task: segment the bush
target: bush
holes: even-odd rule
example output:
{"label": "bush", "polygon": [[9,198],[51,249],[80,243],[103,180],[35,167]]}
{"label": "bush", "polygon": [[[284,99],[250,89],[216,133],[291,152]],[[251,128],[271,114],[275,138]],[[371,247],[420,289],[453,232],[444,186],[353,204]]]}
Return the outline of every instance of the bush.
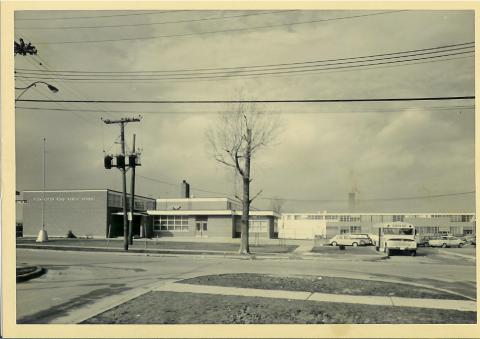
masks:
{"label": "bush", "polygon": [[67,238],[77,238],[70,229],[67,234]]}

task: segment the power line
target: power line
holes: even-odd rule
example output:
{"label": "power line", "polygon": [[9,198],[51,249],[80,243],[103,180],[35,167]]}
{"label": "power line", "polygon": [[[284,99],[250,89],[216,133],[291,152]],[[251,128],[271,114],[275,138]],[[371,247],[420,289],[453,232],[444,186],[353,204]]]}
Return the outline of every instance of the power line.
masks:
{"label": "power line", "polygon": [[[467,106],[463,106],[445,106],[441,107],[437,106],[411,107],[403,107],[400,109],[372,109],[356,110],[337,112],[298,112],[294,114],[349,114],[366,113],[364,114],[373,113],[379,113],[398,112],[401,110],[447,110],[475,109],[475,106],[471,105]],[[16,106],[15,109],[36,110],[61,111],[68,112],[86,112],[99,113],[99,110],[91,109],[71,109],[61,108],[39,107],[34,107]],[[148,111],[142,110],[142,114],[210,114],[216,112],[208,111],[171,111],[167,112],[155,111]],[[131,110],[108,110],[109,113],[127,113]],[[286,113],[281,111],[268,111],[272,114],[279,114]],[[104,110],[102,113],[106,113]]]}
{"label": "power line", "polygon": [[[334,74],[348,72],[368,71],[380,69],[387,69],[424,64],[428,63],[429,64],[464,59],[471,58],[475,55],[468,55],[466,56],[454,57],[431,60],[423,61],[411,62],[400,64],[390,65],[370,66],[337,70],[314,70],[307,73],[285,74],[257,75],[244,75],[241,79],[257,79],[261,77],[278,78],[301,76],[309,76],[323,74]],[[167,81],[172,82],[189,83],[203,81],[212,82],[236,80],[236,77],[211,78],[205,77],[203,78],[192,78],[181,80],[183,79],[149,79],[145,81],[133,79],[130,79],[129,82],[115,81],[114,82],[107,80],[98,79],[89,83],[89,86],[102,85],[107,84],[111,86],[114,85],[118,85],[122,86],[125,84],[143,84],[151,86],[155,82],[163,82]],[[64,81],[75,81],[75,79],[68,79]],[[21,75],[16,80],[22,80]]]}
{"label": "power line", "polygon": [[[417,196],[397,197],[377,198],[363,199],[359,199],[358,202],[383,201],[390,201],[411,200],[426,199],[444,197],[454,196],[475,194],[475,191],[467,191],[465,192],[459,192],[439,194]],[[282,200],[300,202],[347,202],[349,199],[312,199],[290,198],[281,198]],[[137,176],[151,181],[156,182],[167,185],[176,187],[179,185],[172,183],[168,182],[145,176],[139,175]],[[224,196],[228,196],[230,194],[197,188],[192,190],[208,193],[217,194]],[[266,200],[277,200],[279,197],[261,197],[261,196],[257,199]]]}
{"label": "power line", "polygon": [[161,14],[173,12],[178,12],[187,11],[185,10],[166,10],[162,11],[156,11],[150,12],[134,13],[122,14],[110,15],[88,16],[83,16],[65,17],[61,17],[39,18],[15,18],[15,21],[26,21],[57,20],[83,19],[94,19],[99,18],[116,17],[133,16],[142,15]]}
{"label": "power line", "polygon": [[449,96],[445,97],[426,97],[390,98],[374,98],[352,99],[291,99],[259,100],[54,100],[32,99],[19,99],[18,102],[55,102],[76,103],[80,102],[85,103],[110,103],[143,104],[208,104],[257,103],[328,103],[351,102],[391,102],[414,101],[436,101],[459,100],[468,100],[475,99],[475,96]]}
{"label": "power line", "polygon": [[[51,73],[71,73],[94,74],[121,74],[144,73],[172,73],[206,71],[228,70],[232,70],[250,68],[259,68],[283,66],[289,66],[307,64],[339,61],[363,59],[388,56],[402,54],[408,54],[427,51],[460,47],[460,46],[473,45],[468,47],[474,48],[475,41],[445,45],[419,49],[414,49],[403,51],[399,51],[386,53],[349,57],[318,60],[313,60],[294,62],[287,63],[267,64],[259,65],[241,66],[225,67],[207,68],[185,69],[159,70],[152,70],[148,71],[144,70],[132,71],[90,71],[68,70],[59,70]],[[21,71],[34,71],[36,70],[18,68]],[[37,70],[39,72],[43,72],[43,70]],[[440,51],[436,53],[442,52]]]}
{"label": "power line", "polygon": [[[222,75],[188,76],[160,76],[156,75],[157,79],[150,76],[150,78],[121,78],[117,77],[111,78],[79,78],[57,77],[45,77],[42,79],[51,80],[60,79],[74,81],[103,81],[108,80],[123,81],[140,80],[144,81],[153,80],[174,80],[197,79],[210,79],[215,78],[255,76],[266,75],[288,74],[303,73],[315,71],[325,71],[345,69],[352,69],[362,67],[364,67],[391,64],[404,63],[412,61],[437,59],[442,57],[474,53],[474,51],[466,51],[462,52],[458,52],[433,56],[400,60],[382,62],[333,67],[320,67],[309,69],[296,70],[276,71],[271,72],[255,71],[256,73],[238,74],[238,72]],[[37,78],[37,76],[29,76],[17,75],[17,77],[26,79],[33,78]],[[304,66],[308,68],[313,66]]]}
{"label": "power line", "polygon": [[[242,67],[227,71],[210,71],[206,73],[202,73],[205,71],[193,71],[196,73],[184,73],[166,72],[164,71],[160,73],[171,73],[166,75],[160,74],[145,74],[145,72],[140,72],[143,74],[132,72],[126,72],[120,73],[116,72],[107,75],[123,79],[117,77],[136,76],[145,76],[154,77],[174,76],[178,75],[182,76],[199,75],[233,74],[234,75],[240,72],[260,72],[276,70],[290,70],[294,69],[343,65],[348,64],[355,64],[375,61],[379,61],[402,58],[410,58],[416,56],[435,54],[431,58],[450,56],[453,54],[443,54],[439,55],[437,54],[474,48],[474,46],[462,46],[453,48],[404,55],[400,55],[376,58],[377,57],[370,57],[366,60],[357,61],[356,59],[368,57],[357,57],[332,60],[333,62],[323,60],[291,63],[289,66],[283,65],[273,66],[269,68],[264,68],[259,70]],[[99,77],[104,76],[105,73],[89,72],[71,72],[60,72],[48,72],[49,75],[73,77],[86,76],[92,76]],[[20,70],[15,72],[16,74],[39,75],[45,75],[46,72],[42,70]],[[473,50],[469,50],[459,54],[472,53],[475,51]],[[365,65],[351,65],[354,66],[369,66],[369,64]],[[401,60],[398,62],[410,61],[412,60]],[[250,68],[257,68],[260,66],[254,66]],[[338,62],[341,60],[349,60],[345,61]],[[411,59],[414,60],[420,60],[418,59]]]}
{"label": "power line", "polygon": [[170,24],[185,23],[207,21],[222,20],[236,18],[256,16],[274,14],[283,14],[283,13],[296,11],[298,10],[279,10],[277,11],[273,11],[254,13],[236,15],[228,16],[222,16],[210,17],[195,19],[188,19],[172,21],[154,22],[147,23],[127,24],[111,25],[89,26],[66,26],[44,27],[15,27],[18,29],[33,30],[31,29],[40,30],[68,29],[90,29],[109,28],[132,27],[142,26],[161,25]]}
{"label": "power line", "polygon": [[35,43],[38,45],[48,45],[71,44],[91,43],[114,42],[138,40],[142,40],[164,38],[183,37],[201,35],[221,33],[227,33],[245,31],[259,29],[266,29],[286,26],[290,26],[323,22],[351,19],[395,13],[407,11],[405,10],[397,10],[393,11],[387,11],[383,12],[349,16],[325,19],[314,20],[295,22],[285,23],[273,25],[258,26],[252,27],[228,29],[222,30],[198,32],[194,33],[186,33],[167,35],[156,35],[143,37],[125,38],[94,40],[71,41],[39,42]]}

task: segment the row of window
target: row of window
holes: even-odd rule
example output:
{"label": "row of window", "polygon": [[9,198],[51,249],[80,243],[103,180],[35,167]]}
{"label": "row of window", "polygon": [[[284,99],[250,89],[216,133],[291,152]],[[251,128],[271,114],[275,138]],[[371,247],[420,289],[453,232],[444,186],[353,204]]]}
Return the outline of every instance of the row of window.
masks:
{"label": "row of window", "polygon": [[361,226],[351,226],[347,227],[340,227],[339,233],[342,234],[347,234],[351,233],[352,234],[357,233],[361,233]]}
{"label": "row of window", "polygon": [[153,227],[154,231],[162,231],[183,232],[188,232],[188,216],[155,216],[153,220]]}
{"label": "row of window", "polygon": [[451,222],[471,222],[475,219],[473,215],[443,215],[439,214],[417,215],[337,215],[315,214],[299,214],[297,215],[286,215],[286,220],[325,220],[345,222],[354,222],[358,221],[375,222],[403,222],[407,219],[426,218],[449,218]]}
{"label": "row of window", "polygon": [[[139,197],[135,197],[135,209],[140,210],[151,210],[155,209],[155,201],[149,200]],[[120,194],[110,193],[108,195],[108,206],[113,207],[122,208],[123,206],[123,195]],[[130,199],[131,198],[127,197],[127,208],[130,208]]]}

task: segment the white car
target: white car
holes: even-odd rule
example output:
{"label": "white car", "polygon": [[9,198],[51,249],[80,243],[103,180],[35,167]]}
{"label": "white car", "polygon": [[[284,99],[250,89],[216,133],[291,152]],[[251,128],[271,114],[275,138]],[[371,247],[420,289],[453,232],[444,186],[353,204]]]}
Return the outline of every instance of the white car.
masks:
{"label": "white car", "polygon": [[371,245],[372,243],[371,239],[366,235],[360,234],[343,234],[341,235],[337,235],[332,238],[328,241],[328,244],[332,246],[354,246],[352,247],[360,246],[364,246]]}
{"label": "white car", "polygon": [[462,247],[465,243],[464,241],[460,239],[453,236],[444,236],[434,239],[430,239],[428,242],[429,245],[433,247]]}

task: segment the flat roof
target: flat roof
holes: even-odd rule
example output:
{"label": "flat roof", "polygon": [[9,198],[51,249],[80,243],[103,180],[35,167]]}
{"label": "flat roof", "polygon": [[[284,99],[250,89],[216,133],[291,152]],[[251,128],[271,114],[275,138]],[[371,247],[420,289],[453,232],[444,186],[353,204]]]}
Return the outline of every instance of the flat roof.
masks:
{"label": "flat roof", "polygon": [[[242,211],[226,210],[147,210],[146,213],[150,215],[231,215],[242,215]],[[273,216],[280,217],[280,215],[273,211],[250,211],[249,216]]]}
{"label": "flat roof", "polygon": [[240,203],[240,202],[231,198],[226,197],[216,198],[198,197],[200,198],[159,198],[155,200],[158,202],[221,202],[229,202]]}

